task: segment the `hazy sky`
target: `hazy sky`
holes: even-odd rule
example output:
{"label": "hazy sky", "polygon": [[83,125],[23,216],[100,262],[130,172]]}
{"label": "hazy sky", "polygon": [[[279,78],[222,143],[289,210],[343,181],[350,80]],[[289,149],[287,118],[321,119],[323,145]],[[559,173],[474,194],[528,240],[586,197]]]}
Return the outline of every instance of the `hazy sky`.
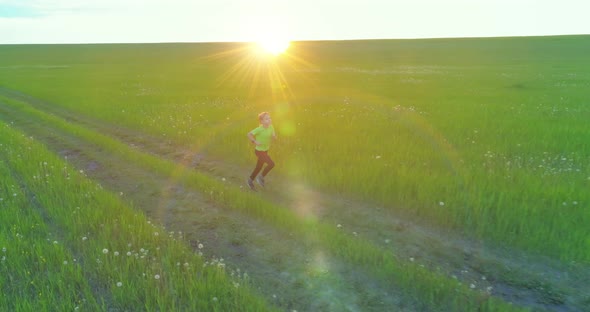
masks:
{"label": "hazy sky", "polygon": [[0,43],[74,43],[131,42],[184,42],[253,41],[265,37],[295,40],[342,40],[347,39],[461,37],[518,36],[576,34],[590,34],[590,0],[288,0],[0,0]]}

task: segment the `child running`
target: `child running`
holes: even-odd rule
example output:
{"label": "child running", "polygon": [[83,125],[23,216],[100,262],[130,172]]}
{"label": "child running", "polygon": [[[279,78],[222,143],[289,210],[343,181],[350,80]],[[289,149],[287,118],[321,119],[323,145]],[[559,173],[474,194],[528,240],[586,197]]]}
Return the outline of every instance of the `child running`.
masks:
{"label": "child running", "polygon": [[[255,154],[257,157],[257,162],[253,171],[247,181],[247,183],[251,190],[256,191],[253,181],[256,180],[261,187],[265,187],[265,181],[264,179],[269,172],[274,166],[275,164],[268,154],[268,152],[272,139],[276,139],[276,135],[269,112],[262,112],[257,116],[260,122],[259,126],[248,133],[247,136],[252,143],[255,144]],[[259,174],[266,162],[266,166],[260,175]]]}

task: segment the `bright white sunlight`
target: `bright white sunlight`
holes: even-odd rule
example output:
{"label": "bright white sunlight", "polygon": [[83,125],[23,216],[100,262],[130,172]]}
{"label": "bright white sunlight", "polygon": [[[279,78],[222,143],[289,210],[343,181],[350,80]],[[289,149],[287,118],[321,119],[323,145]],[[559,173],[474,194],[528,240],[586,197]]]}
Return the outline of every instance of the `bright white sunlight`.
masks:
{"label": "bright white sunlight", "polygon": [[262,52],[274,55],[278,55],[285,52],[289,47],[290,45],[290,41],[282,39],[268,38],[266,39],[260,40],[257,42],[257,46]]}

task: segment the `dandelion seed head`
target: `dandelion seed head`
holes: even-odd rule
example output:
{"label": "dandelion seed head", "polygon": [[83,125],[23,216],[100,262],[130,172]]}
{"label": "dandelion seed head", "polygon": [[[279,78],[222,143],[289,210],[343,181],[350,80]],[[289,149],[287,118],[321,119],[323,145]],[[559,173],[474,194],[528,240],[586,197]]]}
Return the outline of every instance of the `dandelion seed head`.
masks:
{"label": "dandelion seed head", "polygon": [[68,261],[63,261],[63,264],[66,265],[68,264]]}
{"label": "dandelion seed head", "polygon": [[102,250],[103,254],[107,254],[109,252],[108,249],[106,249],[106,248]]}
{"label": "dandelion seed head", "polygon": [[446,204],[442,201],[440,201],[439,204],[440,206],[444,206]]}
{"label": "dandelion seed head", "polygon": [[160,278],[160,276],[161,275],[158,274],[154,275],[154,278],[157,280],[161,279]]}
{"label": "dandelion seed head", "polygon": [[2,250],[2,252],[6,252],[7,248],[6,250],[6,247],[3,247]]}
{"label": "dandelion seed head", "polygon": [[337,228],[342,228],[342,226],[343,225],[339,224],[338,223]]}
{"label": "dandelion seed head", "polygon": [[89,238],[86,237],[82,237],[82,240],[85,241]]}
{"label": "dandelion seed head", "polygon": [[133,254],[129,251],[125,254],[127,254],[127,256],[131,256]]}
{"label": "dandelion seed head", "polygon": [[202,249],[204,247],[202,243],[199,243],[198,245],[198,249]]}
{"label": "dandelion seed head", "polygon": [[117,251],[115,251],[114,254],[114,256],[119,256],[119,252]]}
{"label": "dandelion seed head", "polygon": [[122,285],[122,282],[117,282],[116,286],[118,287],[122,287],[123,283]]}

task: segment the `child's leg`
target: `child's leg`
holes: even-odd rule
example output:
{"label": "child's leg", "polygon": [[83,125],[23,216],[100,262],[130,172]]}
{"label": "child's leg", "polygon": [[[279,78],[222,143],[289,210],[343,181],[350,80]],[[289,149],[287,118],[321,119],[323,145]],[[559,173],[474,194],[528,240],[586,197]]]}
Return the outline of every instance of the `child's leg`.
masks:
{"label": "child's leg", "polygon": [[262,174],[263,178],[264,177],[274,168],[275,164],[274,162],[267,153],[265,153],[263,159],[263,161],[267,163],[267,165],[263,171]]}
{"label": "child's leg", "polygon": [[265,162],[261,156],[260,152],[259,151],[255,151],[255,153],[257,157],[257,162],[255,167],[253,171],[250,176],[250,180],[254,180],[255,178],[261,170]]}

